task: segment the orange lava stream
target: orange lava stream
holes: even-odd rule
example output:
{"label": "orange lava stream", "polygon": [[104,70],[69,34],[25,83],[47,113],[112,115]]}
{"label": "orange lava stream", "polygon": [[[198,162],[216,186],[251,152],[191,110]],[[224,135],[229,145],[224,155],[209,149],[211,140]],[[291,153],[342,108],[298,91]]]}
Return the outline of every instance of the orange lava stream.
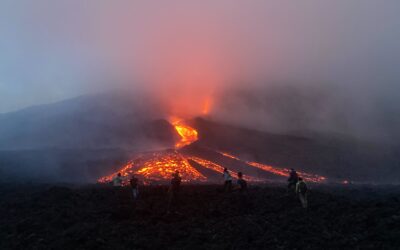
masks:
{"label": "orange lava stream", "polygon": [[[286,168],[278,168],[263,164],[255,162],[247,162],[245,163],[249,165],[272,173],[278,175],[286,177],[290,176],[289,175],[290,170]],[[298,173],[305,181],[314,182],[322,182],[326,180],[326,177],[320,176],[315,174],[311,174],[303,172],[298,172]]]}
{"label": "orange lava stream", "polygon": [[217,152],[226,157],[239,161],[240,161],[242,160],[237,157],[225,152],[217,151]]}
{"label": "orange lava stream", "polygon": [[130,162],[118,171],[110,175],[98,179],[98,183],[105,183],[110,182],[119,172],[124,179],[123,184],[126,185],[128,181],[127,178],[133,174],[140,178],[146,183],[159,182],[171,179],[174,172],[179,171],[183,182],[188,182],[192,181],[199,182],[207,181],[207,178],[190,165],[186,158],[177,152],[162,152],[154,153],[145,159],[141,158],[138,158]]}
{"label": "orange lava stream", "polygon": [[[192,160],[202,166],[209,169],[213,170],[222,174],[224,169],[224,167],[213,162],[197,157],[191,156],[192,157],[188,157],[188,159]],[[260,182],[265,180],[255,177],[246,175],[246,179],[253,182]],[[237,172],[229,170],[234,176],[233,175],[234,179],[237,175]]]}
{"label": "orange lava stream", "polygon": [[161,154],[144,163],[142,167],[135,173],[141,176],[145,179],[151,181],[159,181],[167,179],[170,179],[172,175],[175,171],[179,171],[182,178],[182,181],[186,182],[193,181],[206,181],[207,178],[190,165],[188,161],[181,155],[176,152],[175,153]]}
{"label": "orange lava stream", "polygon": [[[247,161],[243,161],[239,158],[228,153],[224,152],[219,152],[222,156],[228,157],[232,159],[246,163],[246,164],[263,170],[280,176],[288,177],[289,175],[290,170],[286,168],[280,168],[274,167],[256,162]],[[326,181],[326,177],[320,176],[315,174],[311,174],[303,172],[298,172],[301,177],[305,180],[311,182],[322,182]]]}
{"label": "orange lava stream", "polygon": [[183,122],[177,121],[173,123],[173,124],[178,134],[180,135],[181,139],[180,141],[176,143],[175,148],[179,148],[178,149],[190,144],[198,140],[198,132],[193,128],[184,124],[181,123]]}
{"label": "orange lava stream", "polygon": [[202,112],[203,115],[208,115],[210,112],[211,107],[212,103],[212,102],[211,98],[206,98],[203,105]]}
{"label": "orange lava stream", "polygon": [[[99,179],[98,182],[103,183],[110,182],[119,172],[124,179],[123,184],[127,184],[127,178],[133,174],[138,175],[138,177],[148,182],[157,182],[169,180],[175,171],[179,171],[184,182],[195,181],[206,181],[207,178],[190,165],[186,158],[175,150],[173,151],[165,151],[153,153],[151,156],[141,157],[129,162],[117,172]],[[185,124],[180,119],[175,119],[172,123],[182,139],[174,145],[178,149],[190,144],[198,140],[198,132],[193,128]]]}
{"label": "orange lava stream", "polygon": [[[202,182],[207,181],[207,177],[202,174],[189,164],[188,159],[192,160],[204,167],[219,173],[223,173],[224,167],[215,163],[198,157],[190,156],[189,157],[181,155],[177,150],[170,150],[157,152],[139,157],[129,162],[118,171],[110,175],[99,178],[97,182],[104,183],[111,182],[119,172],[124,179],[123,184],[128,185],[128,177],[135,174],[146,183],[165,181],[171,179],[172,175],[175,171],[179,171],[182,177],[182,181],[187,182],[193,181],[196,182]],[[176,119],[172,123],[182,139],[176,143],[175,148],[178,149],[190,144],[198,140],[198,132],[193,128],[185,124],[180,119]],[[242,162],[250,166],[281,176],[289,177],[289,169],[283,168],[278,168],[256,162],[244,161],[235,156],[225,152],[217,152],[225,157]],[[324,182],[326,178],[318,175],[301,172],[298,173],[307,181],[314,182]],[[248,181],[258,182],[266,180],[251,176],[247,176]],[[238,172],[231,171],[235,178]]]}
{"label": "orange lava stream", "polygon": [[[97,180],[97,182],[102,183],[107,183],[112,181],[115,176],[119,173],[121,173],[121,176],[126,178],[127,177],[135,173],[134,170],[134,163],[131,161],[128,163],[122,168],[119,171],[109,175],[102,177]],[[124,180],[123,183],[124,185],[127,184],[127,180]]]}

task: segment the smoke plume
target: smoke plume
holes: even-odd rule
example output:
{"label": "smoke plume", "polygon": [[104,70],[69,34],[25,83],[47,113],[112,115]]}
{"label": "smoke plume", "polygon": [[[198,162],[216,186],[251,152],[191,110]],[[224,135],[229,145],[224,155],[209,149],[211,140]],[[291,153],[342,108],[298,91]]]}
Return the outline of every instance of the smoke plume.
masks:
{"label": "smoke plume", "polygon": [[387,1],[379,4],[374,1],[344,1],[324,2],[311,0],[299,2],[285,1],[164,1],[59,1],[41,0],[41,1],[2,2],[0,34],[3,38],[0,47],[2,53],[0,86],[2,113],[42,102],[50,102],[85,93],[101,92],[117,88],[133,93],[142,92],[150,93],[150,98],[159,100],[170,114],[187,117],[207,114],[214,119],[270,131],[285,132],[314,130],[334,132],[385,140],[399,135],[398,83],[400,75],[396,66],[400,64],[398,1]]}

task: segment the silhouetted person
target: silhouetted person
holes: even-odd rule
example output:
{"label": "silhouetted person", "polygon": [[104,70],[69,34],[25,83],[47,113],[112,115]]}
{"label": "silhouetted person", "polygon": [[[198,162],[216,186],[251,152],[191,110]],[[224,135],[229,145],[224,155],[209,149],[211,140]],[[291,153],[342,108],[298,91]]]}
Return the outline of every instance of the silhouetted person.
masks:
{"label": "silhouetted person", "polygon": [[307,196],[307,192],[308,188],[306,184],[303,180],[302,178],[298,178],[298,181],[296,185],[296,194],[298,194],[300,200],[303,208],[307,208],[308,206]]}
{"label": "silhouetted person", "polygon": [[243,178],[243,174],[242,172],[238,172],[238,178],[237,182],[239,186],[239,191],[242,192],[247,192],[247,183]]}
{"label": "silhouetted person", "polygon": [[223,174],[224,182],[224,192],[230,192],[232,187],[232,178],[227,168],[224,168]]}
{"label": "silhouetted person", "polygon": [[113,190],[113,194],[116,195],[119,201],[120,202],[124,201],[121,190],[123,185],[123,181],[124,179],[121,174],[122,173],[118,173],[117,176],[114,177],[112,183],[113,181],[113,186],[114,186]]}
{"label": "silhouetted person", "polygon": [[130,181],[129,180],[130,184],[130,185],[132,189],[133,200],[136,201],[138,197],[139,194],[138,185],[139,187],[138,183],[138,179],[133,175],[132,174]]}
{"label": "silhouetted person", "polygon": [[299,179],[299,177],[296,171],[292,168],[289,174],[288,183],[288,194],[290,190],[294,190]]}
{"label": "silhouetted person", "polygon": [[116,177],[114,177],[113,182],[113,186],[116,187],[121,187],[123,182],[123,176],[122,178],[121,173],[118,173]]}
{"label": "silhouetted person", "polygon": [[247,214],[251,208],[252,206],[252,204],[249,198],[247,190],[247,181],[243,179],[243,174],[242,172],[238,172],[238,175],[237,173],[238,178],[237,182],[238,186],[236,190],[239,190],[239,196],[238,194],[239,199],[239,203],[238,206],[242,214]]}
{"label": "silhouetted person", "polygon": [[174,211],[175,210],[178,204],[178,200],[179,196],[181,181],[182,180],[180,176],[179,171],[176,171],[172,176],[171,182],[168,193],[169,193],[168,212],[169,214],[173,208]]}

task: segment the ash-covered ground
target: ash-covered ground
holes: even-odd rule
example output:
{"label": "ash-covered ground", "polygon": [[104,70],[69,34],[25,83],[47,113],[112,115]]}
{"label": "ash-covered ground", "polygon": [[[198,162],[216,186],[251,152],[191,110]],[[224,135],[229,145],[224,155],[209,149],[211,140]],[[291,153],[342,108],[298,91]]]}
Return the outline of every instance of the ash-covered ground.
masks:
{"label": "ash-covered ground", "polygon": [[167,186],[142,187],[140,200],[135,205],[131,198],[130,187],[125,187],[119,190],[106,185],[91,185],[83,186],[28,184],[10,186],[2,183],[0,202],[0,249],[400,249],[400,187],[388,186],[384,187],[336,186],[312,186],[309,195],[309,210],[302,209],[298,200],[286,194],[285,185],[251,186],[247,195],[236,192],[227,194],[223,193],[220,186],[182,186],[178,213],[167,214]]}

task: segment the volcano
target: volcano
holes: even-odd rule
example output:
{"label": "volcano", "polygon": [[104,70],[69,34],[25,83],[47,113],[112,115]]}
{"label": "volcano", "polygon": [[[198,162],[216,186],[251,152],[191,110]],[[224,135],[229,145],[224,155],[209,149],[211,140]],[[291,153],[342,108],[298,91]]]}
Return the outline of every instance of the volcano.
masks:
{"label": "volcano", "polygon": [[[99,178],[97,182],[104,183],[110,182],[119,173],[124,177],[135,175],[142,179],[143,183],[147,184],[168,182],[174,172],[177,171],[181,174],[183,182],[192,183],[211,183],[220,181],[224,168],[228,168],[231,174],[235,177],[239,171],[245,173],[246,179],[251,182],[281,181],[288,178],[290,169],[268,165],[258,162],[240,158],[230,153],[202,145],[199,141],[199,133],[195,127],[190,124],[195,122],[181,120],[174,118],[171,123],[179,136],[179,140],[175,144],[174,148],[152,152],[143,153],[128,162],[117,171],[109,175]],[[312,182],[325,182],[327,178],[317,174],[299,171],[298,173],[307,181]],[[127,184],[127,178],[125,178],[125,184]]]}
{"label": "volcano", "polygon": [[[171,171],[179,170],[187,182],[205,183],[221,181],[221,170],[226,166],[234,177],[236,172],[242,171],[248,181],[285,181],[288,169],[294,168],[310,181],[323,182],[379,183],[392,184],[398,183],[400,155],[400,147],[396,145],[388,145],[365,141],[339,134],[325,133],[307,133],[299,131],[282,134],[267,131],[262,127],[257,129],[230,122],[212,115],[187,120],[165,119],[169,113],[148,102],[145,95],[125,96],[106,94],[103,95],[84,96],[56,103],[33,107],[15,112],[0,115],[0,179],[9,179],[83,183],[109,180],[107,177],[125,169],[128,177],[133,172],[149,183],[168,181]],[[146,103],[145,109],[140,103]]]}

